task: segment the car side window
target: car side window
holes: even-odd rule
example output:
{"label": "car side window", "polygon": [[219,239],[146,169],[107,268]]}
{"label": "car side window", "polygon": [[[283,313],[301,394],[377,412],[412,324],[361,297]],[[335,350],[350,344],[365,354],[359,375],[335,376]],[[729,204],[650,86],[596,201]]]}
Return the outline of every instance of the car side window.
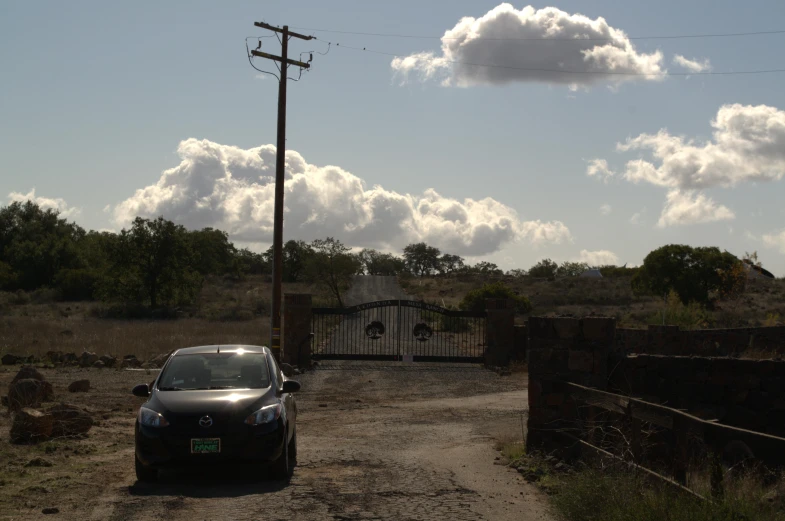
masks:
{"label": "car side window", "polygon": [[283,385],[284,379],[284,375],[279,367],[277,362],[274,357],[270,356],[269,361],[271,372],[271,376],[277,380],[277,386],[279,387]]}

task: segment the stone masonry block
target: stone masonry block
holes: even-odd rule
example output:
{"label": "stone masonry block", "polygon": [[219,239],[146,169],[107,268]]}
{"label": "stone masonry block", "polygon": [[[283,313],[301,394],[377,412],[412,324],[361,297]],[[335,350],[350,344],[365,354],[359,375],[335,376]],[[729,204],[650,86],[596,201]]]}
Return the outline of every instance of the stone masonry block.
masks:
{"label": "stone masonry block", "polygon": [[552,318],[542,317],[530,317],[528,320],[529,337],[531,341],[538,339],[548,339],[557,338],[551,324]]}
{"label": "stone masonry block", "polygon": [[583,336],[589,340],[604,340],[612,344],[615,338],[615,318],[595,317],[589,317],[582,320]]}
{"label": "stone masonry block", "polygon": [[570,350],[568,357],[568,369],[571,371],[577,371],[589,373],[593,371],[594,365],[594,355],[590,352],[584,351]]}
{"label": "stone masonry block", "polygon": [[579,319],[569,318],[551,318],[553,328],[556,333],[556,336],[561,339],[573,339],[578,338],[581,334],[581,323]]}

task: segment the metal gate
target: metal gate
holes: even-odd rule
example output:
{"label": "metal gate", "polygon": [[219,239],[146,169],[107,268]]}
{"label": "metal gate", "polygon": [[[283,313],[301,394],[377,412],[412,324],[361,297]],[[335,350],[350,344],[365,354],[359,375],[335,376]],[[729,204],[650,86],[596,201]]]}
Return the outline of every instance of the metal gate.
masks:
{"label": "metal gate", "polygon": [[460,362],[480,363],[484,361],[486,334],[486,312],[455,311],[418,301],[404,300],[385,300],[362,304],[346,308],[313,308],[313,321],[314,343],[312,349],[312,359],[383,360]]}

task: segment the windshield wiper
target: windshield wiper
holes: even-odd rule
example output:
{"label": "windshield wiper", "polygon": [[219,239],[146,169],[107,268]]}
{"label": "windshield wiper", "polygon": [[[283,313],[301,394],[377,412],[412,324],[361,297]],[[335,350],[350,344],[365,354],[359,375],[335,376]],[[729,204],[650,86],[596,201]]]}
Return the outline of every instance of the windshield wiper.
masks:
{"label": "windshield wiper", "polygon": [[161,391],[180,391],[185,389],[178,387],[177,387],[159,387],[158,390]]}
{"label": "windshield wiper", "polygon": [[234,386],[211,386],[207,389],[212,390],[216,390],[233,389],[236,387]]}

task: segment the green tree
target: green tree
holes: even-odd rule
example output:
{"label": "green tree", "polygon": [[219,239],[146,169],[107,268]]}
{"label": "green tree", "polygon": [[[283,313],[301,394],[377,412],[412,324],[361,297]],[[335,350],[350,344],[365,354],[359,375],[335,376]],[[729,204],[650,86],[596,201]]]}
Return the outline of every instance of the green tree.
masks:
{"label": "green tree", "polygon": [[[312,247],[303,241],[289,240],[283,245],[282,252],[282,281],[287,282],[298,282],[302,281],[308,260],[313,253]],[[270,246],[264,254],[265,261],[269,264],[269,271],[272,272],[273,252],[273,246]]]}
{"label": "green tree", "polygon": [[346,247],[338,240],[331,237],[325,239],[314,240],[309,247],[314,251],[306,265],[306,271],[309,280],[316,284],[326,287],[338,302],[339,307],[344,307],[343,295],[350,287],[354,276],[362,269],[358,256],[350,253],[350,248]]}
{"label": "green tree", "polygon": [[234,246],[230,241],[226,232],[207,227],[201,230],[192,231],[188,233],[194,255],[194,268],[202,275],[221,275],[232,271],[235,252]]}
{"label": "green tree", "polygon": [[546,278],[551,279],[555,277],[558,269],[558,264],[550,259],[543,259],[529,269],[529,276],[537,278]]}
{"label": "green tree", "polygon": [[364,249],[358,253],[359,262],[361,263],[363,272],[369,275],[394,276],[402,272],[405,268],[405,263],[402,259],[391,254],[379,252],[373,249]]}
{"label": "green tree", "polygon": [[405,247],[403,256],[407,269],[412,273],[421,277],[438,271],[441,252],[438,248],[430,246],[423,242],[409,245]]}
{"label": "green tree", "polygon": [[731,271],[734,265],[740,262],[736,257],[715,247],[695,247],[671,244],[654,250],[647,255],[641,268],[632,280],[633,291],[637,294],[649,294],[666,298],[672,290],[676,292],[683,303],[696,302],[703,304],[710,304],[710,293],[732,291],[725,285],[734,283],[732,279],[723,277],[723,273]]}
{"label": "green tree", "polygon": [[133,222],[130,230],[124,229],[120,233],[116,244],[110,253],[111,263],[109,274],[111,282],[108,289],[109,295],[127,301],[149,304],[151,308],[156,308],[161,304],[169,305],[189,303],[193,301],[200,289],[202,278],[197,269],[198,259],[194,253],[189,235],[185,228],[161,217],[151,220],[137,217]]}
{"label": "green tree", "polygon": [[503,274],[502,270],[494,263],[489,262],[485,261],[482,261],[472,266],[472,272],[483,275],[499,275]]}
{"label": "green tree", "polygon": [[529,313],[532,309],[532,304],[525,296],[516,294],[513,290],[501,282],[493,282],[473,290],[466,294],[458,306],[463,310],[480,312],[486,310],[486,299],[493,298],[510,299],[515,301],[516,311],[520,313]]}
{"label": "green tree", "polygon": [[1,269],[0,282],[6,290],[19,289],[30,290],[54,284],[57,273],[63,269],[77,269],[82,267],[78,246],[78,242],[85,235],[85,231],[77,225],[59,217],[59,213],[51,209],[44,210],[30,200],[24,203],[16,202],[0,209],[0,261],[5,265]]}
{"label": "green tree", "polygon": [[558,267],[556,271],[556,275],[562,277],[574,277],[580,275],[589,269],[589,265],[586,263],[565,261]]}
{"label": "green tree", "polygon": [[448,274],[462,270],[465,266],[463,258],[457,255],[449,254],[444,253],[439,259],[438,264],[439,273]]}

